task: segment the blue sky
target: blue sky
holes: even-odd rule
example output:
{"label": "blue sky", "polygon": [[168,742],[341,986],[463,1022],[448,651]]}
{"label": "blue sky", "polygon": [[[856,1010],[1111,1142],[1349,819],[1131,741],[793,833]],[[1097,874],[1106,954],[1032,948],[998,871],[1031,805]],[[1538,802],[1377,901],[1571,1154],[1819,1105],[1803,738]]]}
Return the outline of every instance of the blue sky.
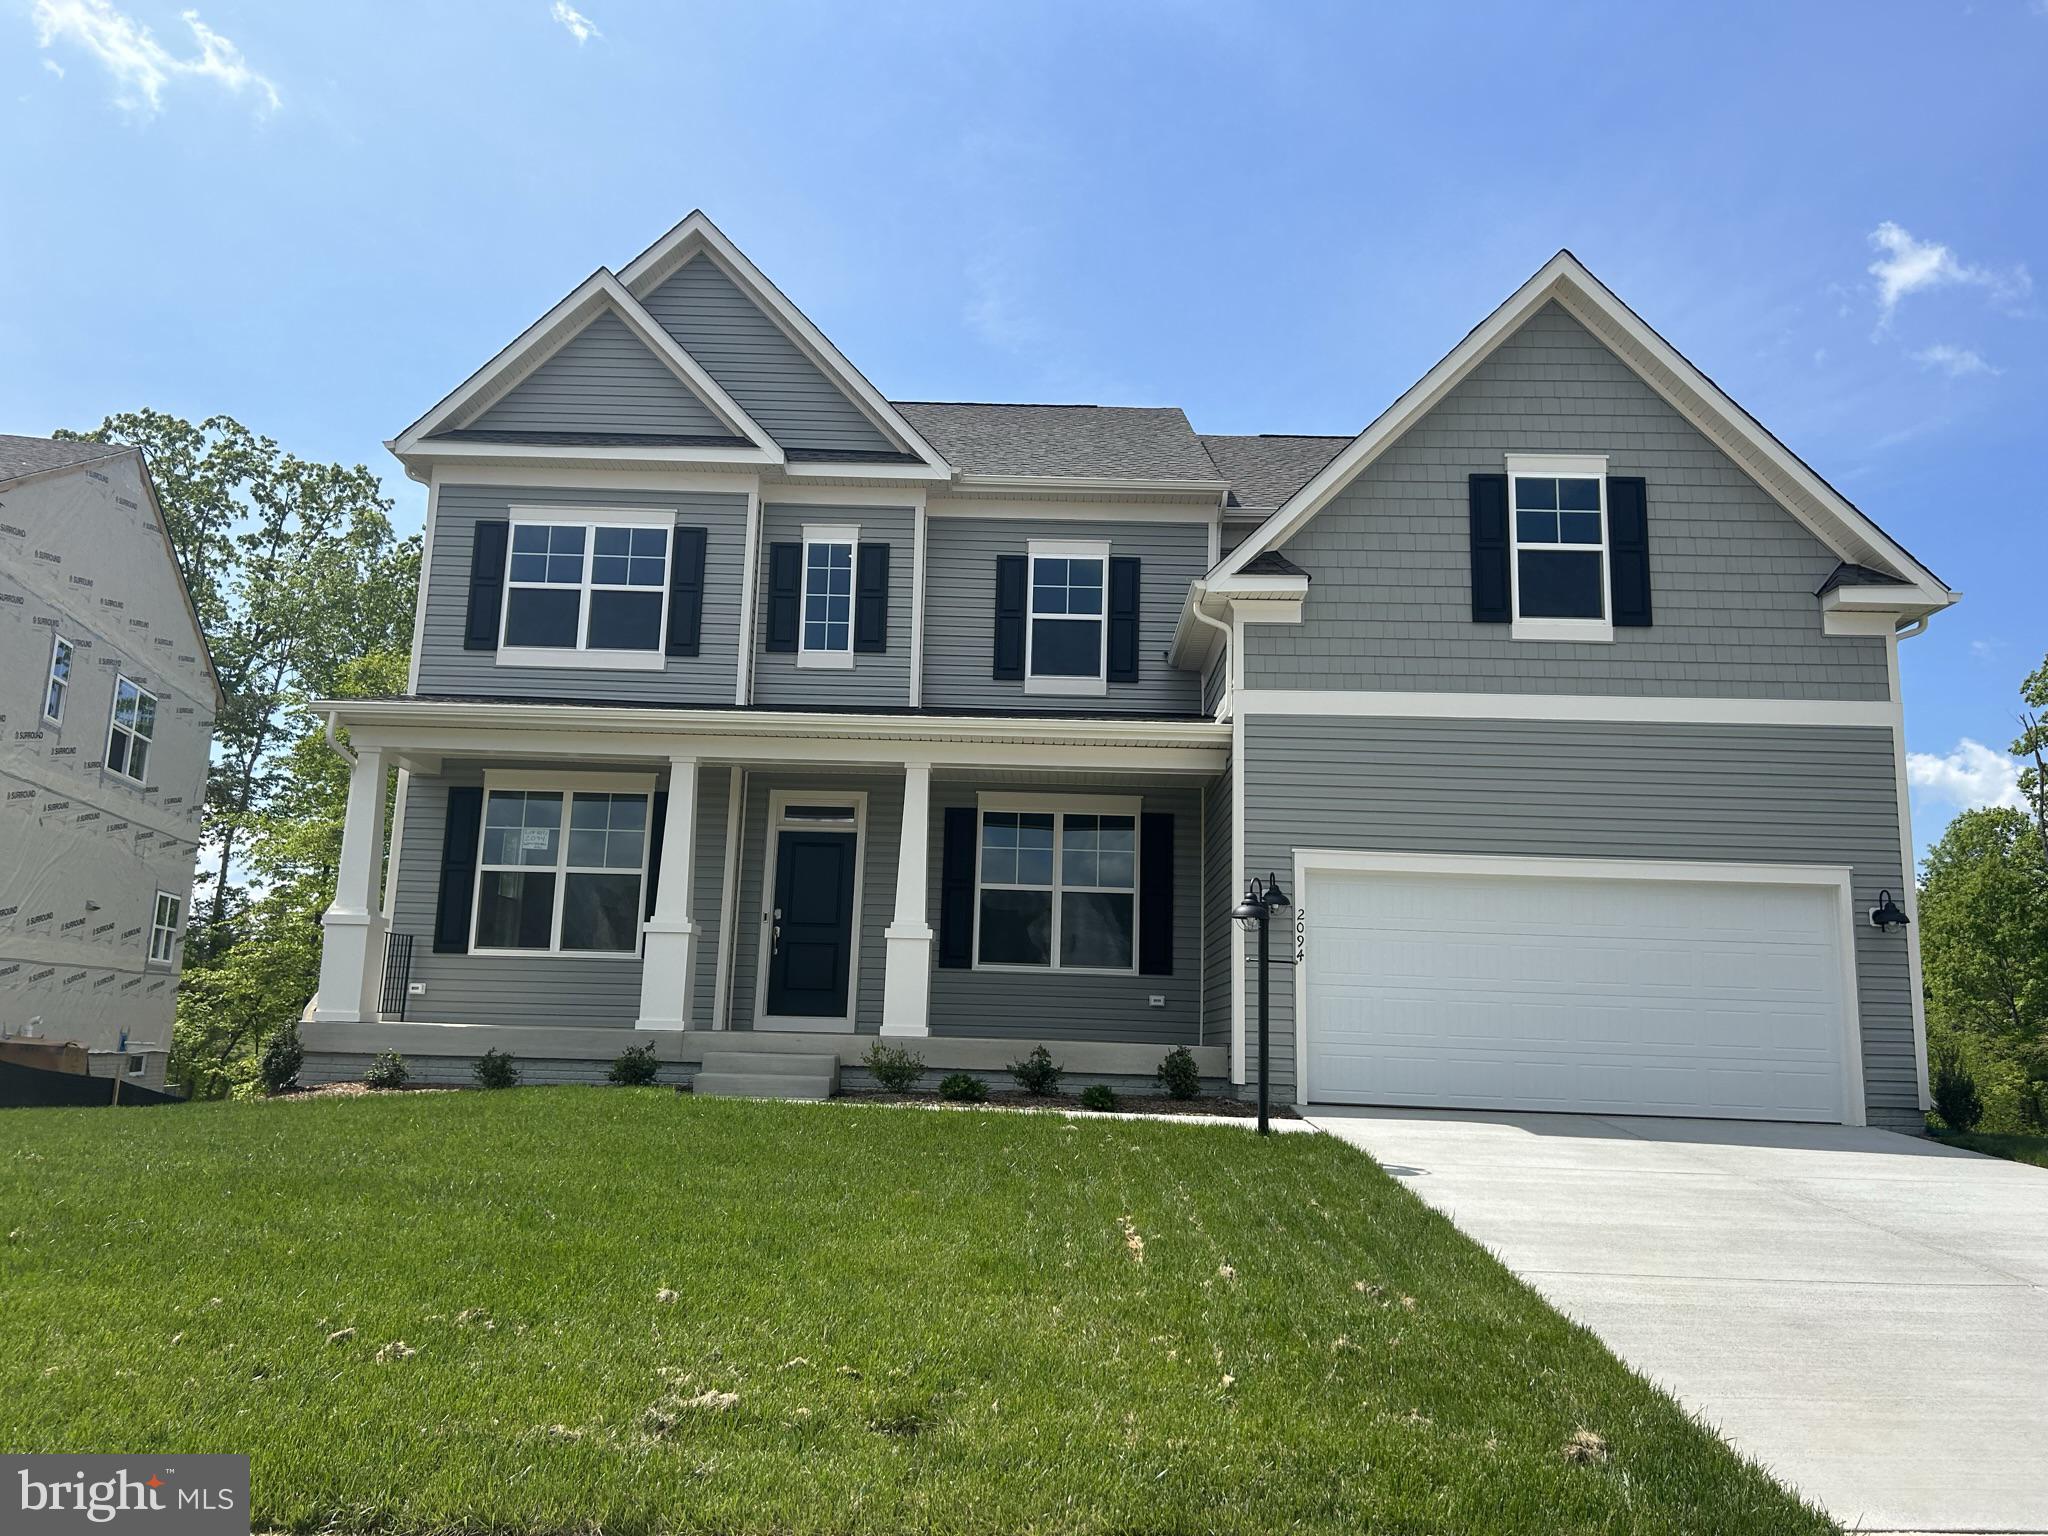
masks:
{"label": "blue sky", "polygon": [[1183,405],[1200,431],[1350,432],[1360,428],[1560,245],[1568,245],[1658,329],[1967,598],[1903,650],[1918,832],[1925,841],[1957,806],[2009,795],[2017,683],[2048,651],[2048,111],[2048,1],[1718,7],[1686,17],[1659,5],[1431,6],[1156,4],[688,5],[599,0],[322,6],[195,0],[0,0],[0,431],[45,432],[144,404],[193,416],[228,412],[302,455],[371,463],[416,527],[424,502],[380,445],[601,263],[617,268],[693,206],[702,206],[889,395]]}

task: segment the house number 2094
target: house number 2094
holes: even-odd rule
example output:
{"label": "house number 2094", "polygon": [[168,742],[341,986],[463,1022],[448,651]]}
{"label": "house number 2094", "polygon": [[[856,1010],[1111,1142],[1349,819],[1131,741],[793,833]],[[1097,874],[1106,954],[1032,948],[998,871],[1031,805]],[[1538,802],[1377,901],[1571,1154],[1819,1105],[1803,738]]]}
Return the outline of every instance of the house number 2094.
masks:
{"label": "house number 2094", "polygon": [[1295,958],[1297,965],[1305,960],[1306,952],[1306,908],[1297,907],[1295,921]]}

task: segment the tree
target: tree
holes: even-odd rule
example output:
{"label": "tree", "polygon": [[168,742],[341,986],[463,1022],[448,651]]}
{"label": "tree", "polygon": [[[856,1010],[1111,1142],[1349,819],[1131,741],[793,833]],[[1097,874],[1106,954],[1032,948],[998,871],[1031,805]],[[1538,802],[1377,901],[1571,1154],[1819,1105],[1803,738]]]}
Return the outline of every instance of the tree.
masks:
{"label": "tree", "polygon": [[2030,805],[2036,836],[2044,856],[2048,861],[2048,722],[2042,713],[2048,710],[2048,656],[2043,662],[2020,686],[2024,706],[2020,716],[2021,733],[2010,748],[2012,755],[2029,761],[2019,776],[2019,784]]}

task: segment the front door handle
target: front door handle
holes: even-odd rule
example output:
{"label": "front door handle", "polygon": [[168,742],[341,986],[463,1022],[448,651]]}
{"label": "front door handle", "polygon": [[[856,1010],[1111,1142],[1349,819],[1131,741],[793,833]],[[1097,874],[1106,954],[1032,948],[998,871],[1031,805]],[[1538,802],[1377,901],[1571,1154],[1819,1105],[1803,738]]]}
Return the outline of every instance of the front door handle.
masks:
{"label": "front door handle", "polygon": [[771,957],[779,954],[781,931],[781,912],[779,908],[774,911],[772,920],[771,951]]}

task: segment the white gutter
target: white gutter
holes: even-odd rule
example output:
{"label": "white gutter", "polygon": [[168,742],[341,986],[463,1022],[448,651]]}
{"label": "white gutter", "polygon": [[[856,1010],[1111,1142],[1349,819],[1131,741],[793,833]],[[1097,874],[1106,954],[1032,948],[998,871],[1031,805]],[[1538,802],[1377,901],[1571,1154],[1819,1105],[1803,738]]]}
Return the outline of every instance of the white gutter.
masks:
{"label": "white gutter", "polygon": [[324,733],[326,741],[332,750],[353,768],[358,764],[358,758],[350,748],[340,741],[336,734],[337,726],[337,715],[331,710],[326,714]]}

